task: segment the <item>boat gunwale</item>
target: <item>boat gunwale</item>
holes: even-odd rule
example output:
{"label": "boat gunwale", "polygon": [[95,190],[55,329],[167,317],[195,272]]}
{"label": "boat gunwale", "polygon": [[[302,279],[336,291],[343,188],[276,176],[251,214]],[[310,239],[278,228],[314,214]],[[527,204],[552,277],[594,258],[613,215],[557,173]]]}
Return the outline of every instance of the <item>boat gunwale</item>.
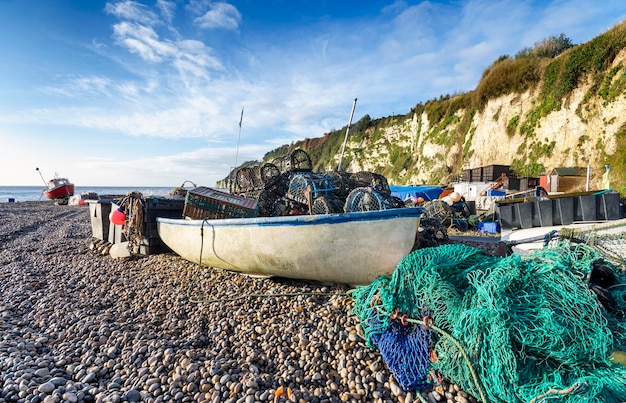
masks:
{"label": "boat gunwale", "polygon": [[379,221],[400,218],[419,218],[424,209],[413,207],[372,211],[328,214],[290,216],[268,217],[235,218],[219,219],[207,219],[203,220],[197,219],[175,218],[156,217],[157,223],[186,226],[202,226],[204,225],[233,227],[238,226],[278,226],[291,225],[295,226],[302,225],[337,224],[341,223]]}

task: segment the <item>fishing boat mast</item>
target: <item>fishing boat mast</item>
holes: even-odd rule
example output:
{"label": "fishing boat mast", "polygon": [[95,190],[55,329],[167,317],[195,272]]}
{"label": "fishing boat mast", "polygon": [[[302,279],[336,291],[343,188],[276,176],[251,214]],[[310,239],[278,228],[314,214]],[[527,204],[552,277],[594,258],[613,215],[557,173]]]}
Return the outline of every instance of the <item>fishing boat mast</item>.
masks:
{"label": "fishing boat mast", "polygon": [[357,101],[357,98],[355,98],[353,104],[352,109],[347,127],[345,136],[343,144],[339,161],[337,171],[341,171],[341,167],[346,146],[353,117]]}

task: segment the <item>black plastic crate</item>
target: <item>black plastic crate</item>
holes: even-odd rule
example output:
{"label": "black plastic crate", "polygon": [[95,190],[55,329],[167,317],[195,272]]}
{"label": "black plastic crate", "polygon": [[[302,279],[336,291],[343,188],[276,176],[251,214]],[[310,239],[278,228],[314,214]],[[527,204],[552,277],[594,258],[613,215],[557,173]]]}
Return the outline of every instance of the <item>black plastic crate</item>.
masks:
{"label": "black plastic crate", "polygon": [[508,177],[510,174],[510,166],[506,165],[490,165],[488,166],[482,167],[482,180],[486,182],[498,180],[504,173]]}
{"label": "black plastic crate", "polygon": [[553,216],[553,225],[568,225],[573,223],[574,219],[574,197],[562,197],[558,198],[552,199]]}
{"label": "black plastic crate", "polygon": [[596,196],[596,206],[597,218],[600,220],[614,220],[622,218],[621,216],[620,201],[620,193],[604,193]]}
{"label": "black plastic crate", "polygon": [[525,177],[527,178],[520,178],[520,183],[519,190],[522,191],[530,190],[536,188],[540,183],[539,178],[531,178]]}
{"label": "black plastic crate", "polygon": [[144,200],[144,213],[143,217],[144,225],[144,236],[147,238],[159,238],[157,230],[157,217],[170,218],[183,218],[183,212],[185,200],[181,198],[177,199],[171,198],[152,198]]}
{"label": "black plastic crate", "polygon": [[511,177],[507,177],[504,182],[504,187],[508,190],[515,191],[519,191],[520,189],[520,179],[518,178]]}
{"label": "black plastic crate", "polygon": [[534,200],[532,207],[532,222],[534,227],[544,227],[553,225],[553,214],[552,201],[549,199],[545,200]]}
{"label": "black plastic crate", "polygon": [[533,201],[528,201],[524,202],[515,203],[514,214],[514,224],[519,228],[533,228]]}
{"label": "black plastic crate", "polygon": [[143,221],[147,223],[150,222],[156,222],[156,217],[173,218],[183,218],[183,211],[185,203],[185,198],[154,197],[143,198],[144,208],[144,216]]}
{"label": "black plastic crate", "polygon": [[471,169],[471,181],[474,182],[481,182],[482,180],[482,167],[478,167],[480,168],[475,168]]}
{"label": "black plastic crate", "polygon": [[584,195],[582,196],[578,196],[574,198],[574,217],[575,221],[593,221],[597,220],[596,196],[592,195]]}
{"label": "black plastic crate", "polygon": [[499,218],[501,229],[505,230],[506,229],[512,229],[516,226],[514,220],[514,208],[513,204],[497,204]]}

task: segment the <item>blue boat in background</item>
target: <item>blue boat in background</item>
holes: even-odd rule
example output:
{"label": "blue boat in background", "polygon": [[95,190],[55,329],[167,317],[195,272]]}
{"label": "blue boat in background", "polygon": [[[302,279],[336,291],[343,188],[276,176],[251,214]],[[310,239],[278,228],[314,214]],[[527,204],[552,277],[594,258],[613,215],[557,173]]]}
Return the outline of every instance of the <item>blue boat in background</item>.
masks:
{"label": "blue boat in background", "polygon": [[444,189],[443,187],[431,185],[421,185],[417,186],[389,186],[393,196],[397,197],[404,201],[410,198],[414,200],[420,197],[427,201],[438,199]]}

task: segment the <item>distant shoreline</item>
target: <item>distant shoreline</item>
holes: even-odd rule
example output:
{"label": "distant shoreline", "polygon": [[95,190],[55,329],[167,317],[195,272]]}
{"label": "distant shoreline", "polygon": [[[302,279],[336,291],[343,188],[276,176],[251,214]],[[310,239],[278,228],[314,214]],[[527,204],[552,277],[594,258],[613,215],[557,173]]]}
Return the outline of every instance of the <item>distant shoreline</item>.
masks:
{"label": "distant shoreline", "polygon": [[[125,195],[132,191],[138,191],[144,195],[149,196],[168,196],[170,191],[177,187],[151,187],[147,186],[139,187],[128,187],[86,186],[76,186],[74,194],[79,195],[88,192],[94,192],[100,195]],[[22,201],[44,201],[48,200],[43,195],[44,186],[0,186],[0,202],[8,202],[9,199],[13,199],[15,202]]]}

